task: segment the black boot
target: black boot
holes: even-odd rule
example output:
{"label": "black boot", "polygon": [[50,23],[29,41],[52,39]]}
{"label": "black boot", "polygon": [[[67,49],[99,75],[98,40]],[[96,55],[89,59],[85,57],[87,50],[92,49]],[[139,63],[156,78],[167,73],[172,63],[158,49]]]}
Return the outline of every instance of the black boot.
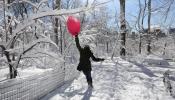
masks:
{"label": "black boot", "polygon": [[88,86],[92,88],[93,88],[92,82],[88,82]]}

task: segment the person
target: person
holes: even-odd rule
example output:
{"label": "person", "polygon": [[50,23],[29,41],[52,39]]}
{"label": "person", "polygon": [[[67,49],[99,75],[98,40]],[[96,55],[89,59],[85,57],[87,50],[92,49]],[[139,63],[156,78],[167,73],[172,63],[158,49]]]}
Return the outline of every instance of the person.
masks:
{"label": "person", "polygon": [[91,73],[92,67],[91,69],[91,64],[90,57],[93,61],[100,62],[98,61],[103,61],[106,59],[102,58],[97,58],[94,56],[92,51],[91,51],[89,46],[87,45],[84,46],[84,48],[81,47],[79,41],[78,35],[75,36],[76,47],[77,47],[80,54],[80,59],[79,59],[80,61],[77,68],[78,71],[82,71],[84,74],[86,78],[88,85],[89,86],[93,88]]}

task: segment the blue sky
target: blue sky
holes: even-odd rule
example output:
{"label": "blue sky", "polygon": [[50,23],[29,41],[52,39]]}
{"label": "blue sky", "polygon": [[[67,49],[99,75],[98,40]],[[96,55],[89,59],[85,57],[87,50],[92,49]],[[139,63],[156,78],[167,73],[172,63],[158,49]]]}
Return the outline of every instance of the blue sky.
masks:
{"label": "blue sky", "polygon": [[[136,19],[134,16],[138,16],[139,7],[138,4],[138,0],[126,0],[126,19],[129,23],[131,26],[135,23]],[[166,22],[165,23],[163,16],[162,18],[162,13],[152,13],[151,22],[152,25],[168,26],[171,23],[173,23],[172,26],[175,27],[175,23],[174,25],[175,20],[171,20],[175,18],[173,17],[171,17],[175,15],[175,12],[173,8],[172,7],[170,14],[169,12],[169,17],[168,17]],[[111,16],[114,16],[115,12],[117,11],[119,17],[120,8],[119,10],[120,7],[119,0],[111,0],[112,1],[108,3],[107,6],[109,12]],[[160,5],[158,0],[153,0],[152,2],[152,6],[155,7],[161,6]],[[146,17],[144,22],[144,26],[147,27],[147,17]],[[99,0],[97,1],[102,2],[109,1],[109,0]],[[89,0],[91,2],[95,0]],[[142,0],[141,0],[142,2],[144,1]],[[83,0],[85,1],[87,0]]]}

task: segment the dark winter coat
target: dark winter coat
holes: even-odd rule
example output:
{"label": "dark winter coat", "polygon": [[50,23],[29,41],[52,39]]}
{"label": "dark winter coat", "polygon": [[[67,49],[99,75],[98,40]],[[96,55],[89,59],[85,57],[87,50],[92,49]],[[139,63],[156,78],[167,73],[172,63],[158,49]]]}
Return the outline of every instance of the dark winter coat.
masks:
{"label": "dark winter coat", "polygon": [[76,45],[80,53],[80,57],[79,61],[80,61],[78,65],[77,70],[82,71],[86,71],[84,72],[89,71],[91,71],[92,70],[91,65],[90,58],[94,61],[98,61],[96,62],[100,61],[104,61],[104,59],[98,58],[95,57],[89,47],[90,46],[85,46],[83,49],[80,45],[78,36],[76,36],[75,39]]}

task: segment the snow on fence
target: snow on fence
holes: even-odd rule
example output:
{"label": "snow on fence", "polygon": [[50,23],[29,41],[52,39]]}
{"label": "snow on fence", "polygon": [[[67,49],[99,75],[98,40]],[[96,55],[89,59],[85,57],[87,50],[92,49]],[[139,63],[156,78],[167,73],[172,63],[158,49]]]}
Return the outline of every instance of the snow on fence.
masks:
{"label": "snow on fence", "polygon": [[68,81],[73,79],[77,77],[78,77],[79,73],[76,68],[78,68],[73,64],[69,64],[71,65],[66,66],[65,71],[65,81]]}
{"label": "snow on fence", "polygon": [[175,73],[170,71],[171,70],[169,70],[165,71],[165,73],[163,75],[163,80],[166,91],[173,97],[175,98],[175,76],[174,78],[175,74]]}
{"label": "snow on fence", "polygon": [[[0,100],[37,100],[63,84],[64,84],[65,80],[65,76],[67,78],[66,82],[67,81],[76,77],[77,73],[76,75],[75,68],[76,67],[72,68],[71,66],[71,69],[74,69],[72,72],[72,74],[67,74],[66,76],[66,73],[69,73],[70,70],[67,66],[66,68],[62,67],[61,68],[44,72],[42,74],[30,76],[25,78],[21,78],[11,79],[6,81],[0,82]],[[65,70],[66,69],[68,70]]]}

